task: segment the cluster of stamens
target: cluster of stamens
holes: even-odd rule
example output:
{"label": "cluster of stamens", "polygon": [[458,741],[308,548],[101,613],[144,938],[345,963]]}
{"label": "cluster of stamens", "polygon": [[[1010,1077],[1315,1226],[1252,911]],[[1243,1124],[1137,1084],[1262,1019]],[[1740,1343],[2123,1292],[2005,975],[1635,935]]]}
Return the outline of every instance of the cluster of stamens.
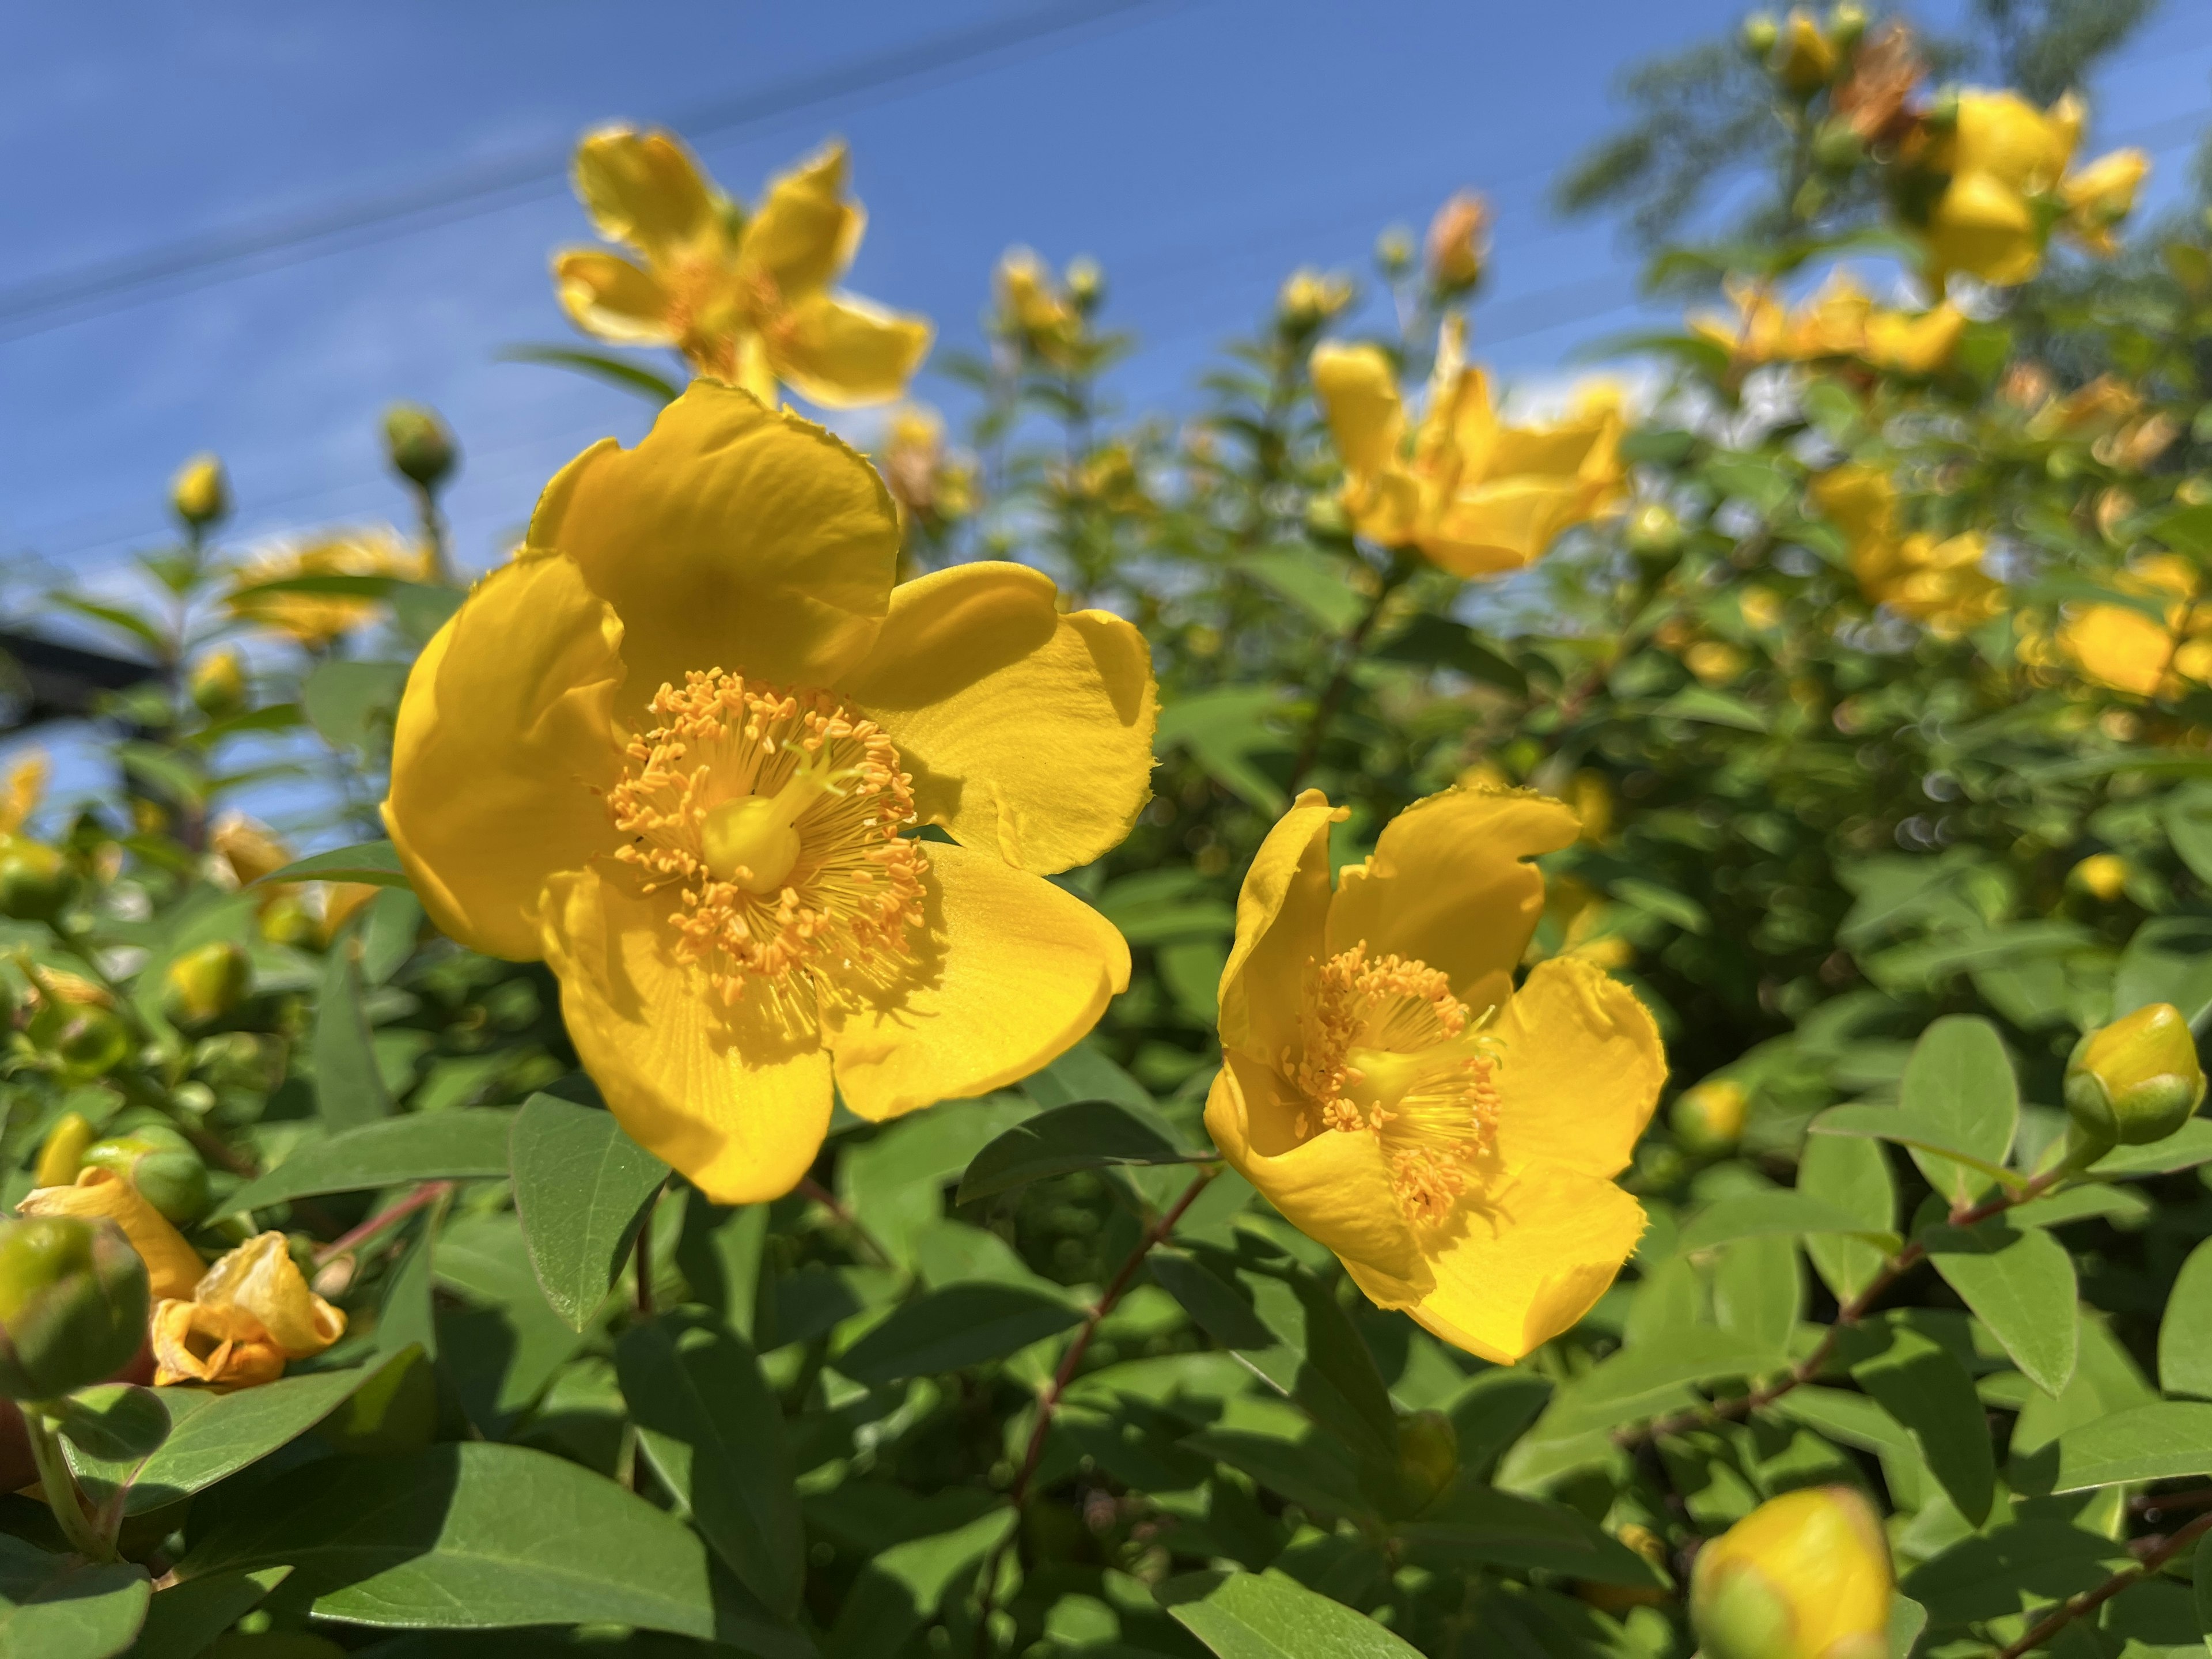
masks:
{"label": "cluster of stamens", "polygon": [[1490,1012],[1477,1019],[1452,994],[1448,975],[1418,960],[1389,955],[1371,958],[1364,942],[1310,966],[1310,978],[1302,1012],[1300,1053],[1285,1058],[1285,1070],[1306,1104],[1295,1123],[1301,1140],[1316,1132],[1375,1133],[1382,1142],[1396,1194],[1411,1220],[1426,1226],[1443,1222],[1472,1179],[1480,1156],[1493,1145],[1498,1108],[1497,1044],[1484,1030]]}
{"label": "cluster of stamens", "polygon": [[615,856],[644,872],[646,892],[672,894],[673,954],[680,963],[702,965],[724,1003],[735,1003],[754,985],[802,1018],[842,988],[883,983],[908,957],[908,935],[923,922],[920,878],[927,868],[920,845],[901,834],[915,819],[911,784],[886,733],[825,693],[753,684],[719,670],[689,673],[683,687],[664,684],[651,703],[651,727],[628,744],[625,772],[606,797],[615,827],[626,838]]}

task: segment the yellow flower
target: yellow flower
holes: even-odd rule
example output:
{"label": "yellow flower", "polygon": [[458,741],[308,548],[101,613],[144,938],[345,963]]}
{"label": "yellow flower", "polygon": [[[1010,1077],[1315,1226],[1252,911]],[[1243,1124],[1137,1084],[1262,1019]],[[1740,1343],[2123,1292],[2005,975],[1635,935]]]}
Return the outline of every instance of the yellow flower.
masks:
{"label": "yellow flower", "polygon": [[1471,289],[1482,275],[1490,212],[1483,198],[1469,190],[1455,192],[1438,210],[1428,228],[1425,243],[1426,268],[1431,286],[1448,295]]}
{"label": "yellow flower", "polygon": [[1708,313],[1689,319],[1691,331],[1724,347],[1740,362],[1804,362],[1848,356],[1900,374],[1929,374],[1947,362],[1963,333],[1967,319],[1948,301],[1919,314],[1880,308],[1848,274],[1839,271],[1794,314],[1775,298],[1769,284],[1731,280],[1728,289],[1737,308],[1735,318]]}
{"label": "yellow flower", "polygon": [[2136,196],[2151,167],[2148,155],[2138,149],[2113,151],[2066,179],[2060,191],[2067,213],[2063,223],[2069,234],[2088,251],[2109,258],[2119,252],[2112,228],[2133,210]]}
{"label": "yellow flower", "polygon": [[1938,637],[1953,638],[1997,615],[2004,605],[2004,586],[1981,568],[1987,540],[1978,531],[1942,538],[1929,532],[1899,534],[1894,488],[1884,469],[1851,462],[1814,478],[1810,492],[1823,513],[1844,532],[1852,571],[1868,600],[1925,623]]}
{"label": "yellow flower", "polygon": [[1048,270],[1033,250],[1018,246],[1002,255],[994,279],[1002,328],[1022,339],[1047,361],[1064,367],[1070,363],[1081,331],[1080,316],[1068,297],[1061,293]]}
{"label": "yellow flower", "polygon": [[287,1361],[313,1357],[333,1345],[347,1328],[346,1315],[313,1292],[289,1252],[283,1233],[265,1231],[226,1254],[208,1267],[185,1295],[164,1297],[153,1310],[151,1338],[156,1364],[155,1386],[198,1382],[225,1389],[262,1385],[281,1377]]}
{"label": "yellow flower", "polygon": [[[1127,982],[1127,948],[1110,925],[1042,874],[1090,861],[1121,840],[1146,799],[1156,697],[1143,636],[1114,615],[1060,611],[1048,579],[1007,562],[963,563],[893,588],[900,534],[891,501],[866,463],[823,428],[704,380],[668,406],[634,450],[605,441],[573,461],[544,491],[522,552],[484,579],[415,664],[398,714],[386,822],[430,918],[459,941],[494,955],[551,963],[574,1046],[627,1131],[722,1202],[774,1198],[804,1175],[827,1131],[834,1078],[849,1108],[872,1121],[1010,1083],[1067,1049]],[[945,829],[951,844],[923,843],[903,832],[917,822]]]}
{"label": "yellow flower", "polygon": [[243,662],[236,649],[226,647],[204,655],[191,669],[187,687],[196,706],[210,719],[218,720],[239,711],[246,701],[247,685]]}
{"label": "yellow flower", "polygon": [[834,142],[774,182],[750,220],[704,177],[692,156],[672,134],[612,125],[588,133],[577,147],[574,185],[600,235],[633,249],[643,264],[603,249],[568,249],[556,255],[553,266],[560,301],[580,329],[611,341],[677,348],[698,371],[743,386],[771,403],[781,382],[823,406],[843,409],[897,397],[927,351],[933,333],[926,319],[895,313],[831,287],[854,258],[866,224],[862,209],[844,198],[849,166],[846,147]]}
{"label": "yellow flower", "polygon": [[1483,370],[1464,363],[1464,323],[1455,316],[1444,323],[1425,416],[1408,440],[1406,415],[1391,361],[1375,347],[1322,343],[1312,356],[1312,377],[1347,476],[1341,500],[1357,532],[1386,546],[1416,546],[1433,562],[1462,578],[1492,576],[1526,567],[1542,555],[1559,532],[1604,513],[1622,494],[1623,468],[1617,452],[1624,424],[1617,395],[1607,386],[1586,392],[1577,412],[1561,422],[1522,428],[1501,423]]}
{"label": "yellow flower", "polygon": [[192,457],[173,476],[171,486],[172,509],[190,526],[197,531],[221,519],[229,511],[229,495],[225,471],[218,456],[205,453]]}
{"label": "yellow flower", "polygon": [[95,1166],[80,1169],[72,1184],[35,1188],[16,1206],[19,1215],[63,1215],[112,1220],[118,1225],[146,1266],[152,1295],[156,1298],[190,1296],[205,1266],[185,1238],[129,1182],[109,1170]]}
{"label": "yellow flower", "polygon": [[2170,597],[2162,621],[2131,606],[2103,604],[2069,608],[2056,633],[2059,647],[2090,681],[2143,697],[2181,696],[2189,685],[2212,684],[2212,603],[2206,603],[2201,575],[2192,562],[2177,555],[2160,554],[2136,560],[2113,584],[2122,592],[2149,599]]}
{"label": "yellow flower", "polygon": [[419,582],[428,574],[426,550],[389,526],[330,532],[270,546],[235,571],[223,604],[234,617],[271,628],[313,650],[328,646],[335,638],[371,621],[382,610],[381,599],[358,594],[307,592],[253,592],[263,584],[317,577],[380,577]]}
{"label": "yellow flower", "polygon": [[2068,883],[2108,903],[2123,896],[2130,872],[2126,859],[2117,854],[2106,853],[2089,855],[2078,862],[2069,873]]}
{"label": "yellow flower", "polygon": [[218,817],[210,834],[210,844],[228,869],[236,886],[244,888],[292,862],[295,855],[289,847],[266,825],[234,810]]}
{"label": "yellow flower", "polygon": [[1314,329],[1334,318],[1350,304],[1354,295],[1352,281],[1340,274],[1322,272],[1311,267],[1300,267],[1284,283],[1278,297],[1278,316],[1286,327],[1300,331]]}
{"label": "yellow flower", "polygon": [[902,511],[928,520],[943,521],[964,518],[975,509],[973,468],[966,459],[947,455],[942,419],[933,409],[921,404],[902,404],[895,411],[889,424],[878,468],[892,496]]}
{"label": "yellow flower", "polygon": [[43,800],[51,775],[51,761],[43,748],[31,747],[22,751],[7,770],[4,780],[0,780],[0,838],[19,835]]}
{"label": "yellow flower", "polygon": [[1889,1555],[1881,1523],[1863,1498],[1849,1487],[1830,1486],[1793,1491],[1764,1504],[1700,1551],[1694,1564],[1690,1599],[1692,1619],[1707,1659],[1884,1659],[1893,1588]]}
{"label": "yellow flower", "polygon": [[1704,639],[1689,645],[1683,653],[1682,662],[1702,684],[1714,688],[1729,684],[1741,676],[1746,665],[1746,654],[1736,646],[1723,641]]}
{"label": "yellow flower", "polygon": [[2113,252],[2112,227],[2130,210],[2149,161],[2141,151],[2115,151],[2070,176],[2068,171],[2085,118],[2083,106],[2071,93],[2042,112],[2012,91],[1968,90],[1959,96],[1955,128],[1933,145],[1927,163],[1945,181],[1929,213],[1926,234],[1938,276],[1955,269],[2002,286],[2027,282],[2039,269],[2049,233],[2055,224],[2093,252]]}
{"label": "yellow flower", "polygon": [[1268,835],[1245,880],[1219,1002],[1224,1061],[1206,1104],[1206,1121],[1224,1157],[1295,1224],[1336,1253],[1357,1285],[1381,1306],[1401,1309],[1437,1335],[1490,1360],[1510,1363],[1574,1324],[1610,1284],[1644,1227],[1643,1211],[1614,1182],[1652,1112],[1666,1066],[1655,1024],[1630,991],[1575,957],[1539,963],[1516,991],[1512,978],[1543,908],[1543,877],[1527,860],[1571,844],[1578,825],[1565,805],[1528,793],[1455,788],[1417,804],[1385,827],[1372,855],[1330,887],[1328,830],[1345,813],[1308,790]]}

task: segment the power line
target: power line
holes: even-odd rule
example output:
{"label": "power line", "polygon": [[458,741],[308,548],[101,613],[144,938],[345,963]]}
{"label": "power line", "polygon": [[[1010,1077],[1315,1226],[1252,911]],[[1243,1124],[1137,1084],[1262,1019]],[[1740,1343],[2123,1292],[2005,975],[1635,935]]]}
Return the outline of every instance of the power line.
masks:
{"label": "power line", "polygon": [[[559,185],[572,150],[568,143],[495,160],[417,185],[359,197],[348,203],[199,235],[0,289],[0,343],[25,338],[72,322],[109,313],[151,297],[223,279],[228,267],[252,260],[257,272],[327,255],[366,241],[465,219]],[[949,72],[974,70],[990,60],[1114,19],[1128,21],[1177,0],[1079,0],[980,25],[678,112],[668,124],[691,137],[721,136],[831,102]]]}

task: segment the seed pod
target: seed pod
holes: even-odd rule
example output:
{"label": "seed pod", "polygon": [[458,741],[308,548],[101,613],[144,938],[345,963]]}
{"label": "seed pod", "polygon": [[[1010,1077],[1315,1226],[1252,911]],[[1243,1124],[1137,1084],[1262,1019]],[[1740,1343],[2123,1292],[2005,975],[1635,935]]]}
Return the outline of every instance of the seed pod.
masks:
{"label": "seed pod", "polygon": [[128,1057],[131,1045],[128,1029],[112,1012],[103,1006],[48,999],[32,1018],[27,1034],[34,1048],[51,1058],[64,1079],[88,1082],[114,1069]]}
{"label": "seed pod", "polygon": [[0,1221],[0,1395],[16,1400],[48,1401],[107,1377],[130,1361],[146,1338],[150,1303],[146,1268],[115,1225],[70,1217],[40,1217]]}

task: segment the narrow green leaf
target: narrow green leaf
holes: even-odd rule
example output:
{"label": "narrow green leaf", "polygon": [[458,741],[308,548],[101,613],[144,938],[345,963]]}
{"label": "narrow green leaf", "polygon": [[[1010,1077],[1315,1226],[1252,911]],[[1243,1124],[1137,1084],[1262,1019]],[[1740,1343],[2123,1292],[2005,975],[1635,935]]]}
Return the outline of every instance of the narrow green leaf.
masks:
{"label": "narrow green leaf", "polygon": [[[1724,1197],[1702,1211],[1683,1230],[1677,1248],[1686,1253],[1697,1253],[1734,1240],[1753,1237],[1839,1234],[1860,1238],[1884,1253],[1896,1250],[1901,1243],[1895,1232],[1867,1224],[1851,1214],[1802,1191],[1778,1189]],[[1825,1144],[1848,1145],[1852,1143],[1836,1140]]]}
{"label": "narrow green leaf", "polygon": [[501,1178],[508,1173],[507,1141],[516,1112],[508,1109],[469,1108],[442,1112],[393,1117],[304,1145],[274,1170],[237,1189],[224,1203],[223,1213],[240,1213],[300,1197],[337,1192],[376,1189],[421,1180]]}
{"label": "narrow green leaf", "polygon": [[393,844],[388,841],[377,841],[315,854],[287,865],[252,884],[257,887],[316,880],[343,882],[404,888],[409,884]]}
{"label": "narrow green leaf", "polygon": [[371,1031],[364,1008],[358,942],[349,937],[335,942],[326,959],[321,997],[316,1010],[312,1043],[319,1115],[336,1133],[360,1127],[392,1116],[392,1104],[376,1066]]}
{"label": "narrow green leaf", "polygon": [[2017,1085],[2009,1057],[1994,1026],[1977,1016],[1948,1016],[1931,1024],[1915,1044],[1904,1076],[1899,1111],[1936,1128],[1935,1141],[1970,1155],[1966,1167],[1910,1142],[1915,1160],[1936,1190],[1954,1202],[1975,1199],[1987,1188],[1971,1173],[2003,1166],[2017,1127],[2019,1108]]}
{"label": "narrow green leaf", "polygon": [[531,1096],[515,1116],[509,1144],[515,1203],[537,1276],[550,1304],[574,1330],[583,1330],[618,1275],[651,1197],[669,1175],[668,1166],[629,1139],[611,1112],[541,1093]]}
{"label": "narrow green leaf", "polygon": [[1344,634],[1355,625],[1366,603],[1349,582],[1350,569],[1343,560],[1333,558],[1314,548],[1293,545],[1261,550],[1240,558],[1234,568],[1260,581],[1304,612],[1310,620],[1333,634]]}
{"label": "narrow green leaf", "polygon": [[1203,1161],[1215,1154],[1182,1152],[1127,1109],[1109,1100],[1080,1101],[1038,1114],[1000,1135],[976,1155],[963,1175],[955,1202],[964,1204],[1001,1194],[1032,1182],[1077,1170],[1112,1166],[1154,1165]]}
{"label": "narrow green leaf", "polygon": [[639,363],[611,353],[550,345],[522,344],[504,349],[495,355],[500,360],[566,368],[631,392],[662,404],[673,402],[680,389],[667,378]]}
{"label": "narrow green leaf", "polygon": [[2212,1403],[2160,1401],[2117,1412],[2061,1434],[2058,1443],[2058,1474],[2054,1491],[2067,1492],[2126,1482],[2212,1474]]}
{"label": "narrow green leaf", "polygon": [[1948,1348],[1900,1322],[1863,1328],[1859,1335],[1875,1349],[1851,1366],[1853,1379],[1911,1435],[1923,1461],[1962,1515],[1978,1527],[1988,1516],[1994,1495],[1996,1469],[1987,1420],[1970,1375]]}
{"label": "narrow green leaf", "polygon": [[[1897,1225],[1897,1196],[1889,1160],[1878,1141],[1855,1136],[1808,1136],[1800,1157],[1796,1191],[1851,1217],[1863,1229],[1887,1232]],[[1808,1237],[1806,1249],[1814,1267],[1840,1302],[1855,1295],[1873,1281],[1882,1267],[1884,1250],[1858,1237],[1825,1234]]]}
{"label": "narrow green leaf", "polygon": [[2076,1280],[2071,1257],[2051,1233],[2039,1228],[2014,1229],[1998,1218],[1970,1229],[1932,1228],[1924,1239],[1934,1267],[2005,1348],[2022,1372],[2047,1395],[2057,1395],[2073,1375],[2076,1356]]}
{"label": "narrow green leaf", "polygon": [[1081,1322],[1081,1313],[1065,1300],[1032,1289],[1003,1284],[955,1284],[903,1304],[833,1362],[838,1371],[857,1382],[872,1385],[957,1370],[1000,1358]]}
{"label": "narrow green leaf", "polygon": [[2166,797],[2160,816],[2172,849],[2202,883],[2212,884],[2212,781],[2198,780],[2182,784]]}
{"label": "narrow green leaf", "polygon": [[2167,1394],[2212,1398],[2212,1239],[2199,1243],[2185,1261],[2168,1296],[2160,1322],[2158,1342],[2158,1365],[2160,1389]]}
{"label": "narrow green leaf", "polygon": [[88,1564],[76,1556],[52,1554],[21,1539],[0,1534],[0,1659],[112,1659],[129,1647],[144,1620],[152,1589],[146,1570],[132,1563]]}
{"label": "narrow green leaf", "polygon": [[1219,1659],[1418,1659],[1418,1650],[1376,1621],[1275,1571],[1262,1573],[1207,1571],[1170,1579],[1155,1587],[1153,1594],[1163,1607]]}
{"label": "narrow green leaf", "polygon": [[795,1613],[805,1575],[805,1540],[794,1485],[793,1458],[780,1406],[763,1379],[750,1346],[733,1332],[697,1318],[660,1318],[634,1326],[620,1339],[616,1355],[618,1379],[644,1451],[664,1485],[683,1503],[703,1537],[763,1607],[787,1619]]}
{"label": "narrow green leaf", "polygon": [[1671,1407],[1684,1387],[1722,1380],[1756,1376],[1781,1368],[1788,1362],[1784,1352],[1739,1333],[1702,1325],[1687,1325],[1660,1333],[1612,1354],[1582,1375],[1560,1386],[1540,1427],[1547,1437],[1559,1437],[1578,1431],[1614,1427]]}
{"label": "narrow green leaf", "polygon": [[253,1571],[222,1573],[175,1584],[152,1595],[143,1626],[125,1659],[195,1659],[289,1577],[290,1567],[279,1565]]}
{"label": "narrow green leaf", "polygon": [[1308,1428],[1300,1437],[1218,1427],[1187,1437],[1177,1443],[1204,1459],[1232,1466],[1282,1498],[1313,1512],[1373,1525],[1380,1520],[1372,1500],[1362,1491],[1355,1462],[1338,1443]]}
{"label": "narrow green leaf", "polygon": [[1740,698],[1702,686],[1686,686],[1663,701],[1655,711],[1661,715],[1721,726],[1762,735],[1769,730],[1768,718],[1756,708]]}
{"label": "narrow green leaf", "polygon": [[945,1530],[899,1539],[870,1553],[858,1579],[842,1601],[823,1650],[827,1659],[877,1659],[900,1652],[908,1638],[935,1614],[948,1595],[1010,1531],[1016,1517],[1010,1507],[1000,1503],[961,1524]]}

